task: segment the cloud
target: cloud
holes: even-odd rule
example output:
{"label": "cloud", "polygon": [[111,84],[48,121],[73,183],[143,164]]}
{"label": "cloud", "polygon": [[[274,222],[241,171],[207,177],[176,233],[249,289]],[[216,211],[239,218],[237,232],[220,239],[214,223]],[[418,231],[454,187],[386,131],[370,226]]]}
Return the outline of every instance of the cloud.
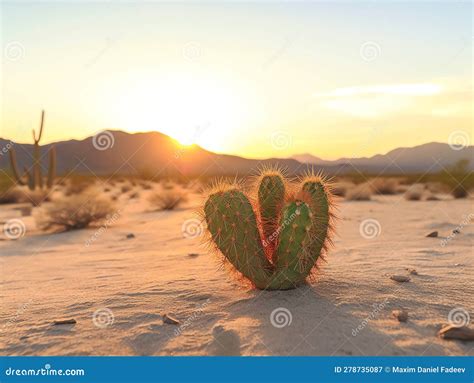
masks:
{"label": "cloud", "polygon": [[441,93],[442,89],[441,85],[430,83],[413,83],[411,84],[397,84],[385,85],[363,86],[338,88],[326,93],[316,93],[312,95],[316,97],[329,98],[351,97],[358,96],[389,95],[394,96],[429,96]]}
{"label": "cloud", "polygon": [[[320,105],[324,108],[357,117],[364,118],[375,118],[384,116],[409,112],[424,113],[431,113],[429,105],[439,104],[439,100],[447,101],[445,96],[452,92],[452,89],[447,89],[446,84],[430,82],[431,83],[415,83],[385,84],[337,88],[325,93],[314,93],[312,96],[319,100]],[[443,113],[451,113],[455,109],[452,104],[448,101],[444,109]]]}

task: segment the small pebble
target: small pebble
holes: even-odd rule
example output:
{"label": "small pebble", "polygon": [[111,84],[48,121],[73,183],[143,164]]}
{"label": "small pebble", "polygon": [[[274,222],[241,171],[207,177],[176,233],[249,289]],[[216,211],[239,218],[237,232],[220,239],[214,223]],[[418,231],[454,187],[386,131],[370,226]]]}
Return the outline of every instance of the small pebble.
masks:
{"label": "small pebble", "polygon": [[400,310],[394,310],[392,311],[392,315],[400,322],[406,322],[408,319],[408,311],[402,309]]}
{"label": "small pebble", "polygon": [[430,233],[425,237],[435,238],[438,237],[438,231],[435,231]]}
{"label": "small pebble", "polygon": [[459,229],[454,229],[453,232],[455,234],[460,234],[461,233]]}
{"label": "small pebble", "polygon": [[417,273],[416,269],[406,268],[406,270],[410,273],[408,274],[414,275],[418,275],[418,271]]}
{"label": "small pebble", "polygon": [[75,324],[77,323],[75,319],[66,319],[68,320],[63,320],[55,321],[54,320],[53,325],[60,325]]}
{"label": "small pebble", "polygon": [[164,314],[162,317],[164,323],[176,325],[180,323],[178,320],[168,314]]}
{"label": "small pebble", "polygon": [[447,325],[441,329],[438,333],[439,336],[444,339],[453,339],[469,341],[474,341],[474,329],[470,328],[466,326],[461,327],[457,327],[452,325]]}
{"label": "small pebble", "polygon": [[398,282],[409,282],[411,280],[410,277],[402,275],[393,275],[389,277],[391,279]]}
{"label": "small pebble", "polygon": [[197,253],[189,253],[188,256],[191,257],[196,257],[200,255]]}
{"label": "small pebble", "polygon": [[132,233],[128,233],[130,234],[127,234],[126,238],[129,239],[135,238],[135,235]]}

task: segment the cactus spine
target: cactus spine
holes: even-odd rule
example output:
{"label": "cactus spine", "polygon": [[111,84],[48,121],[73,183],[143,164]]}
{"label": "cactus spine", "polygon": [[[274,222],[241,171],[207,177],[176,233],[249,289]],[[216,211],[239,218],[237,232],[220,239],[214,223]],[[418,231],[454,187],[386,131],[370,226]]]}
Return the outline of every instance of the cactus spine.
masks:
{"label": "cactus spine", "polygon": [[[9,154],[12,173],[14,178],[19,185],[28,185],[29,189],[34,190],[38,187],[43,189],[44,183],[41,167],[41,154],[39,142],[40,142],[42,136],[44,123],[44,117],[45,113],[43,109],[41,116],[40,129],[37,137],[34,128],[32,132],[34,142],[32,170],[25,167],[23,176],[19,174],[16,158],[16,154],[13,148],[9,148]],[[56,163],[56,155],[55,148],[51,147],[49,154],[49,166],[46,187],[51,188],[54,182]]]}
{"label": "cactus spine", "polygon": [[[284,290],[294,288],[303,283],[316,265],[321,255],[325,253],[331,243],[332,223],[334,216],[332,212],[334,206],[328,186],[320,176],[312,174],[306,176],[296,185],[291,185],[278,170],[266,171],[258,178],[256,203],[244,193],[238,185],[219,184],[212,189],[205,204],[203,213],[207,226],[210,242],[239,272],[259,289]],[[292,186],[297,189],[296,193],[287,195]]]}

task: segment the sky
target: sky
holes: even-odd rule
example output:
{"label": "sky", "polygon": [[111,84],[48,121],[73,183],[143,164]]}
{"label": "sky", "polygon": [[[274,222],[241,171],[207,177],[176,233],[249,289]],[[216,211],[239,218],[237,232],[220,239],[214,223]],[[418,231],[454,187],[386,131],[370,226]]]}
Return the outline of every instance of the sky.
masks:
{"label": "sky", "polygon": [[38,127],[41,109],[47,110],[42,144],[72,138],[81,139],[107,129],[118,129],[130,132],[160,131],[186,144],[196,143],[209,150],[255,158],[280,157],[309,153],[325,159],[369,156],[399,147],[413,146],[433,141],[448,142],[454,135],[472,143],[472,4],[468,2],[390,2],[386,1],[318,2],[127,2],[16,2],[1,2],[2,90],[0,137],[22,142],[31,142],[31,129]]}

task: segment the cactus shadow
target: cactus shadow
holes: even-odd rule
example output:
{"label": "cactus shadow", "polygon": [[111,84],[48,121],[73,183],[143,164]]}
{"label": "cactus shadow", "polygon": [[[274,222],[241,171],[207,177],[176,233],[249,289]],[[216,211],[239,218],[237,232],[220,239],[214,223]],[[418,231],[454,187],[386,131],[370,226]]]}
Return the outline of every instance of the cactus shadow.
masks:
{"label": "cactus shadow", "polygon": [[[249,354],[262,353],[266,355],[287,355],[291,356],[304,355],[411,355],[420,355],[424,351],[420,345],[420,351],[416,347],[411,349],[400,348],[397,344],[396,339],[376,328],[374,321],[356,317],[353,313],[357,307],[353,305],[338,305],[334,298],[318,291],[318,286],[305,285],[293,290],[283,291],[253,291],[249,292],[250,297],[234,302],[233,306],[234,316],[244,316],[252,318],[259,323],[257,334],[254,340],[243,350],[243,354]],[[445,353],[440,345],[433,344],[431,352],[440,355]],[[367,306],[367,317],[373,309],[372,306]]]}

